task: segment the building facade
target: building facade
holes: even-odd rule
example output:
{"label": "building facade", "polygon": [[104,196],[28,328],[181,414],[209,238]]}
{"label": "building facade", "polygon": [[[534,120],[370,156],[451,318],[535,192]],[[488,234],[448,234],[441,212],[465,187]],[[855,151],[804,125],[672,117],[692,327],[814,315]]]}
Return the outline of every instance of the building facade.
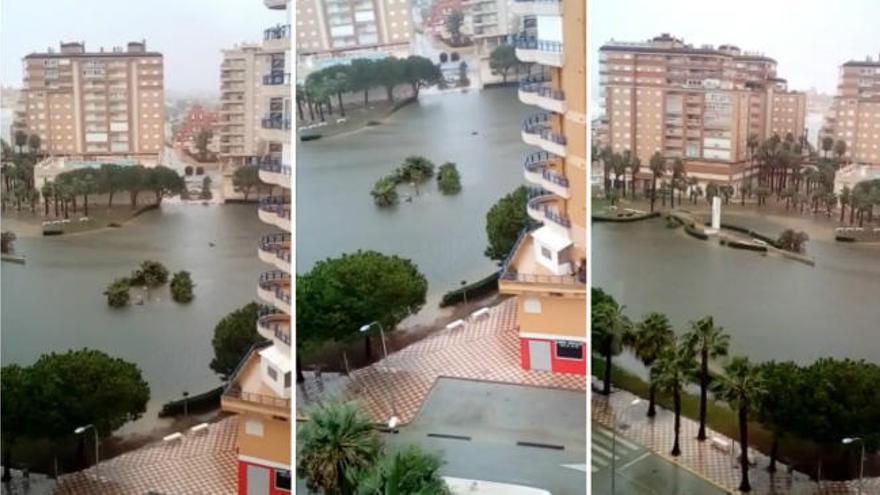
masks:
{"label": "building facade", "polygon": [[43,150],[49,154],[91,159],[107,156],[157,159],[165,145],[163,64],[162,54],[148,51],[145,42],[129,42],[126,48],[114,48],[110,51],[87,52],[83,42],[61,43],[59,52],[32,53],[24,57],[23,111],[21,127],[26,133],[40,135]]}
{"label": "building facade", "polygon": [[[289,160],[289,124],[286,129],[282,121],[277,127],[271,104],[265,108],[268,117],[259,115],[258,138],[267,142],[266,152],[260,161],[259,177],[264,183],[279,187],[282,191],[279,196],[264,198],[259,203],[258,216],[261,221],[275,227],[275,232],[265,234],[258,242],[257,256],[274,268],[260,275],[257,285],[257,295],[266,306],[261,310],[256,324],[258,333],[267,340],[252,348],[240,363],[221,399],[222,409],[240,415],[238,438],[238,493],[244,495],[276,495],[292,493],[291,448],[292,335],[291,330],[291,169],[281,159]],[[273,87],[261,93],[265,99],[276,98],[275,94],[290,94],[289,78],[278,84],[273,77],[274,71],[259,75],[261,84]],[[273,61],[272,55],[278,51],[283,55],[290,47],[273,37],[268,43],[266,58]],[[282,0],[264,0],[265,7],[290,14],[289,2]],[[279,146],[277,154],[269,153],[273,145]]]}
{"label": "building facade", "polygon": [[[635,154],[646,169],[652,155],[659,151],[665,158],[682,158],[688,176],[697,178],[701,182],[712,182],[737,186],[745,177],[749,157],[748,138],[755,135],[760,142],[776,134],[782,138],[791,133],[797,140],[805,136],[806,98],[805,93],[788,90],[786,80],[777,77],[775,60],[757,53],[745,52],[732,45],[695,47],[666,33],[646,42],[609,42],[600,48],[600,90],[604,111],[604,145],[619,153],[628,150]],[[643,171],[643,179],[649,179],[649,174]]]}
{"label": "building facade", "polygon": [[260,75],[266,70],[261,44],[244,44],[223,51],[223,61],[221,65],[221,93],[219,115],[219,155],[222,166],[230,171],[239,166],[251,163],[260,156],[260,144],[258,133],[260,126],[262,98],[261,92],[263,87]]}
{"label": "building facade", "polygon": [[499,286],[501,292],[517,295],[517,323],[520,341],[522,366],[526,369],[562,373],[585,374],[588,355],[586,330],[586,259],[587,255],[586,216],[587,160],[586,47],[586,3],[579,0],[548,2],[538,0],[515,2],[516,13],[537,27],[534,34],[524,33],[513,38],[517,57],[524,62],[533,62],[542,66],[544,77],[523,81],[519,88],[519,99],[537,110],[523,122],[521,138],[535,149],[524,156],[521,166],[526,180],[534,186],[527,205],[528,216],[541,224],[538,228],[523,232],[503,265]]}
{"label": "building facade", "polygon": [[296,41],[297,61],[300,67],[298,77],[303,78],[307,72],[319,68],[328,61],[380,53],[389,55],[404,56],[409,55],[413,29],[412,9],[409,0],[302,0],[296,2],[296,23],[297,37]]}
{"label": "building facade", "polygon": [[846,151],[844,158],[853,163],[880,166],[880,55],[877,61],[868,58],[864,61],[849,61],[840,66],[840,76],[838,90],[827,119],[823,134],[846,143]]}

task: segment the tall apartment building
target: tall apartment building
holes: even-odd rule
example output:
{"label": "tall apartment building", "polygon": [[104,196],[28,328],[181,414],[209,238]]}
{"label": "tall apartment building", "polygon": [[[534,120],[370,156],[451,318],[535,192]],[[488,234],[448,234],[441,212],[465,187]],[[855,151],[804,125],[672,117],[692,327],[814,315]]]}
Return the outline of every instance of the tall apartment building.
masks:
{"label": "tall apartment building", "polygon": [[23,120],[20,124],[25,133],[40,135],[44,150],[49,154],[89,159],[106,156],[157,159],[163,149],[165,135],[164,112],[163,58],[161,53],[147,51],[146,42],[128,42],[126,49],[115,48],[110,51],[87,52],[83,42],[61,43],[59,52],[32,53],[24,57]]}
{"label": "tall apartment building", "polygon": [[604,107],[607,145],[615,152],[632,151],[646,168],[652,154],[658,151],[668,158],[683,158],[688,175],[701,181],[735,185],[741,182],[748,169],[748,136],[755,135],[762,141],[777,133],[781,138],[790,133],[798,139],[805,135],[806,95],[801,92],[789,91],[785,80],[777,76],[776,61],[760,54],[741,51],[738,47],[730,45],[694,47],[666,33],[646,42],[610,42],[600,47],[600,84]]}
{"label": "tall apartment building", "polygon": [[831,137],[836,140],[843,140],[847,145],[845,158],[856,163],[880,166],[880,56],[876,62],[869,57],[864,61],[848,61],[841,66],[838,91],[827,119],[823,134]]}
{"label": "tall apartment building", "polygon": [[231,170],[239,166],[251,163],[261,155],[260,143],[257,131],[260,127],[262,80],[260,76],[266,69],[261,44],[244,44],[223,51],[223,61],[221,65],[221,92],[219,116],[219,156],[225,170]]}
{"label": "tall apartment building", "polygon": [[501,292],[517,295],[517,316],[523,368],[564,373],[585,374],[587,358],[586,313],[586,198],[587,176],[586,28],[586,2],[580,0],[542,1],[517,1],[514,6],[518,14],[532,18],[536,30],[534,36],[524,34],[515,38],[516,56],[524,62],[533,62],[542,66],[547,77],[542,80],[526,80],[519,87],[519,99],[538,110],[522,123],[522,140],[538,149],[525,155],[522,164],[524,177],[536,187],[527,204],[528,215],[543,225],[523,233],[504,263],[499,285]]}
{"label": "tall apartment building", "polygon": [[[238,438],[238,493],[244,495],[276,495],[292,493],[291,458],[291,381],[292,369],[291,346],[291,171],[289,166],[265,157],[260,163],[259,177],[263,182],[280,187],[283,192],[280,197],[261,199],[258,210],[258,219],[280,230],[260,237],[257,251],[258,257],[274,268],[260,275],[257,285],[257,296],[268,306],[260,312],[256,325],[257,332],[267,340],[253,347],[240,363],[221,399],[221,408],[240,415]],[[264,128],[260,126],[261,139],[283,144],[278,154],[289,152],[290,129]],[[266,7],[290,13],[289,0],[263,0]],[[273,38],[264,43],[270,58],[277,48],[284,54],[284,44]],[[260,81],[267,86],[285,86],[289,94],[290,84],[276,84],[271,73],[262,75]],[[284,93],[283,89],[273,87],[267,92]]]}
{"label": "tall apartment building", "polygon": [[409,0],[301,0],[296,2],[296,23],[297,35],[296,46],[298,61],[307,71],[316,67],[324,59],[343,58],[378,52],[388,55],[400,55],[405,56],[409,54],[413,28],[412,12]]}

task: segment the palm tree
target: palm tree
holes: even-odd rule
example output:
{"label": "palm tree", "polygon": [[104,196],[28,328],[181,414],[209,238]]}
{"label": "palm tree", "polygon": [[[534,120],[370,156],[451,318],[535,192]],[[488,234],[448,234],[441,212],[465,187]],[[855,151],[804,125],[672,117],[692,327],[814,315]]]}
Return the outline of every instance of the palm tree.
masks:
{"label": "palm tree", "polygon": [[308,421],[300,426],[297,433],[298,452],[297,476],[304,480],[309,490],[349,495],[353,493],[353,482],[345,477],[348,470],[356,471],[368,468],[374,463],[380,451],[380,440],[369,417],[354,403],[324,403],[317,406],[307,413]]}
{"label": "palm tree", "polygon": [[[681,183],[685,180],[686,172],[684,163],[681,158],[677,157],[673,159],[672,166],[673,175],[672,186],[670,189],[670,206],[674,208],[675,204],[674,197],[674,191],[681,188]],[[681,198],[679,193],[679,206],[681,206]]]}
{"label": "palm tree", "polygon": [[653,212],[656,199],[656,185],[658,177],[662,176],[665,172],[666,163],[665,159],[659,151],[657,151],[650,157],[649,168],[652,173],[652,191],[651,196],[650,211]]}
{"label": "palm tree", "polygon": [[758,367],[751,364],[747,357],[738,356],[732,359],[730,363],[724,366],[724,372],[713,385],[713,391],[718,399],[728,403],[731,407],[737,409],[739,428],[741,481],[739,487],[739,491],[748,493],[751,489],[748,473],[749,469],[748,452],[748,415],[759,402],[766,390],[762,375]]}
{"label": "palm tree", "polygon": [[710,378],[708,366],[709,360],[727,355],[729,347],[729,335],[725,334],[722,327],[714,325],[713,317],[707,316],[695,322],[691,322],[691,329],[684,337],[687,345],[700,359],[700,425],[697,439],[701,441],[706,440],[707,396]]}
{"label": "palm tree", "polygon": [[[658,312],[652,312],[647,314],[643,320],[636,325],[634,330],[627,333],[624,337],[625,344],[633,349],[636,355],[649,370],[659,356],[663,349],[675,343],[675,334],[667,316]],[[649,405],[647,416],[653,418],[656,414],[655,406],[656,392],[656,385],[652,380],[649,390]]]}
{"label": "palm tree", "polygon": [[45,210],[45,216],[49,217],[50,199],[54,194],[54,186],[52,182],[47,182],[41,187],[41,192],[43,199]]}
{"label": "palm tree", "polygon": [[842,223],[844,222],[845,214],[845,210],[847,206],[851,204],[851,191],[849,186],[844,186],[840,194],[839,200],[840,202],[840,217],[839,222]]}
{"label": "palm tree", "polygon": [[620,354],[624,336],[630,329],[632,325],[628,317],[623,312],[626,306],[618,305],[614,300],[607,300],[596,305],[592,316],[591,327],[591,336],[594,348],[605,360],[605,365],[602,395],[610,395],[611,387],[612,356]]}
{"label": "palm tree", "polygon": [[672,394],[673,398],[674,420],[674,441],[671,456],[680,456],[681,393],[686,384],[692,381],[696,374],[696,365],[692,351],[686,343],[681,342],[665,347],[650,370],[652,384],[655,383],[659,390]]}
{"label": "palm tree", "polygon": [[631,176],[631,197],[633,201],[635,200],[637,175],[639,173],[641,166],[641,162],[637,155],[633,155],[629,164]]}
{"label": "palm tree", "polygon": [[610,194],[610,179],[609,179],[615,155],[610,146],[607,146],[601,150],[600,157],[603,164],[604,190],[606,197]]}
{"label": "palm tree", "polygon": [[424,495],[446,495],[450,493],[444,481],[439,472],[442,462],[438,455],[426,452],[416,445],[411,445],[401,451],[386,454],[368,471],[356,474],[357,495],[419,494]]}
{"label": "palm tree", "polygon": [[621,180],[621,176],[625,180],[626,170],[632,160],[632,155],[629,150],[625,150],[622,154],[618,155],[616,160],[613,160],[613,166],[615,178],[615,189],[620,189],[622,186],[622,192],[621,196],[625,199],[626,191],[626,185],[624,180]]}

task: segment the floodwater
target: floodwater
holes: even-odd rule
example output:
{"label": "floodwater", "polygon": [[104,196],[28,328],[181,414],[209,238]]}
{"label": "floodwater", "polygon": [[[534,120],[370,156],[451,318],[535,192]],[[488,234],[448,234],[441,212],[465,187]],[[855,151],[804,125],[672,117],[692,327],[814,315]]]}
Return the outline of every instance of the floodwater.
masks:
{"label": "floodwater", "polygon": [[[42,354],[86,347],[97,349],[138,364],[151,389],[151,400],[146,414],[139,420],[124,427],[123,432],[143,432],[163,423],[156,415],[164,402],[180,398],[185,390],[193,395],[221,385],[221,379],[208,368],[214,353],[211,344],[214,326],[224,315],[256,299],[257,274],[272,268],[257,259],[257,243],[260,236],[274,229],[258,220],[255,206],[241,205],[208,206],[163,204],[162,210],[146,212],[122,228],[60,237],[18,237],[15,250],[26,255],[27,265],[2,263],[2,360],[4,364],[15,363],[30,364]],[[115,278],[128,275],[144,259],[160,261],[171,271],[189,270],[196,285],[194,302],[184,305],[171,300],[168,285],[152,290],[146,303],[116,310],[107,306],[103,290]],[[136,298],[139,289],[132,289],[132,300]]]}
{"label": "floodwater", "polygon": [[[298,274],[307,272],[317,261],[363,248],[412,259],[429,281],[428,302],[420,315],[409,322],[431,321],[436,314],[437,304],[444,293],[460,286],[461,281],[473,282],[490,274],[498,266],[483,255],[486,245],[485,214],[497,200],[523,183],[522,154],[530,148],[520,140],[521,121],[533,110],[518,101],[515,89],[505,88],[466,93],[422,96],[418,103],[403,107],[380,126],[369,127],[350,134],[297,144],[297,218],[296,253]],[[437,190],[435,179],[425,183],[418,194],[406,184],[397,188],[401,198],[399,206],[383,209],[374,206],[370,192],[376,180],[390,173],[409,155],[422,155],[439,165],[449,160],[456,163],[462,178],[462,190],[458,195],[444,196]]]}

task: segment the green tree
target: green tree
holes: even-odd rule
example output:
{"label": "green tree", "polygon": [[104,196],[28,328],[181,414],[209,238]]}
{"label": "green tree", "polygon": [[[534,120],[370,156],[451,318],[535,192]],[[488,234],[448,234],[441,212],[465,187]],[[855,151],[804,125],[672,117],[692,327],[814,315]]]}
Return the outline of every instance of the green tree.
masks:
{"label": "green tree", "polygon": [[32,398],[39,390],[31,377],[30,369],[16,364],[11,364],[2,367],[0,374],[0,395],[3,399],[3,409],[0,418],[0,432],[2,432],[3,460],[3,474],[0,481],[7,482],[11,479],[11,469],[14,449],[18,441],[25,438],[32,437],[40,434],[35,429],[35,419],[43,412],[33,408],[35,404]]}
{"label": "green tree", "polygon": [[125,189],[123,166],[106,163],[101,165],[97,175],[98,189],[101,193],[108,195],[108,208],[112,208],[114,194],[119,191]]}
{"label": "green tree", "polygon": [[632,323],[624,313],[625,306],[619,305],[610,295],[598,303],[592,302],[593,308],[591,319],[591,340],[593,344],[593,350],[599,354],[605,361],[602,395],[611,395],[611,381],[612,357],[621,353],[624,336],[632,329]]}
{"label": "green tree", "polygon": [[416,445],[411,445],[398,452],[386,453],[370,468],[366,472],[357,474],[357,495],[401,495],[408,494],[431,495],[448,495],[450,492],[439,472],[442,462],[438,455],[426,452]]}
{"label": "green tree", "polygon": [[27,144],[30,155],[36,156],[40,154],[41,148],[41,139],[39,135],[35,134],[30,134],[27,139]]}
{"label": "green tree", "polygon": [[176,195],[181,193],[185,187],[185,183],[183,178],[178,173],[171,169],[161,165],[147,170],[145,187],[155,194],[156,205],[161,204],[163,197]]}
{"label": "green tree", "polygon": [[502,75],[503,81],[506,85],[509,71],[519,66],[520,62],[516,57],[514,45],[509,44],[502,44],[493,49],[489,58],[489,66],[493,73]]}
{"label": "green tree", "polygon": [[392,177],[382,177],[375,183],[371,192],[375,205],[381,207],[386,207],[396,205],[399,200],[398,194],[396,190],[397,182],[396,178]]}
{"label": "green tree", "polygon": [[211,185],[212,181],[209,176],[205,176],[202,181],[202,186],[201,191],[199,197],[203,200],[210,200],[212,197]]}
{"label": "green tree", "polygon": [[802,380],[803,374],[798,366],[792,362],[779,362],[771,361],[761,365],[760,369],[766,391],[756,406],[759,421],[773,432],[768,471],[776,473],[776,461],[778,457],[780,440],[792,431],[796,431],[797,425],[801,419],[804,399],[800,394],[805,389]]}
{"label": "green tree", "polygon": [[[667,316],[657,312],[651,312],[646,315],[643,320],[636,325],[634,329],[624,336],[624,343],[634,350],[635,355],[639,358],[646,367],[650,369],[659,356],[663,349],[675,343],[675,334]],[[655,402],[656,396],[656,385],[652,380],[649,390],[649,405],[647,416],[653,418],[656,414]]]}
{"label": "green tree", "polygon": [[414,97],[418,98],[421,89],[439,84],[442,78],[442,74],[438,66],[433,63],[430,59],[415,55],[411,55],[404,60],[403,81],[410,84]]}
{"label": "green tree", "polygon": [[696,365],[692,351],[686,343],[676,343],[664,349],[650,370],[651,379],[652,383],[656,383],[658,389],[673,396],[674,428],[674,441],[671,455],[676,457],[680,454],[681,394],[684,387],[696,377]]}
{"label": "green tree", "polygon": [[259,168],[256,166],[243,166],[237,169],[236,169],[233,175],[233,181],[234,191],[244,194],[244,199],[246,202],[252,189],[259,186],[261,182],[259,178]]}
{"label": "green tree", "polygon": [[500,262],[505,259],[513,247],[521,231],[529,227],[532,222],[527,213],[526,205],[528,200],[528,190],[523,185],[500,199],[491,207],[486,216],[486,231],[489,244],[483,254],[489,258]]}
{"label": "green tree", "polygon": [[55,195],[55,190],[53,182],[46,182],[41,189],[41,193],[43,198],[44,206],[44,217],[49,215],[50,202],[50,198]]}
{"label": "green tree", "polygon": [[169,274],[168,270],[162,263],[150,260],[146,260],[141,263],[140,268],[132,272],[130,280],[131,285],[145,285],[149,287],[154,287],[166,283],[168,279]]}
{"label": "green tree", "polygon": [[193,293],[194,285],[190,273],[187,271],[179,271],[172,276],[170,287],[172,298],[177,302],[184,303],[188,303],[192,301],[194,297]]}
{"label": "green tree", "polygon": [[389,102],[393,102],[393,92],[396,86],[400,84],[404,81],[405,65],[404,61],[395,57],[387,57],[376,62],[376,82],[386,89],[387,98]]}
{"label": "green tree", "polygon": [[707,404],[708,399],[707,395],[710,383],[709,360],[728,355],[730,337],[724,331],[723,327],[715,326],[713,316],[707,316],[691,323],[691,328],[684,337],[687,346],[699,358],[700,364],[700,424],[697,439],[701,441],[706,439]]}
{"label": "green tree", "polygon": [[124,189],[128,191],[130,196],[130,202],[133,209],[137,207],[137,202],[139,193],[147,188],[147,169],[140,165],[124,167],[121,180],[124,185]]}
{"label": "green tree", "polygon": [[239,363],[253,345],[264,340],[257,332],[256,325],[260,306],[252,302],[226,315],[215,327],[212,340],[212,346],[214,350],[214,357],[210,364],[210,369],[221,376],[224,381],[228,381]]}
{"label": "green tree", "polygon": [[377,77],[377,63],[370,59],[359,59],[352,60],[350,68],[351,87],[353,91],[362,91],[364,98],[364,107],[369,106],[369,91],[376,85]]}
{"label": "green tree", "polygon": [[[389,256],[373,251],[359,251],[318,262],[309,272],[300,278],[307,280],[306,285],[313,292],[305,301],[312,306],[303,313],[310,315],[312,321],[296,322],[311,328],[304,331],[320,335],[321,340],[347,341],[360,335],[359,328],[374,321],[381,324],[386,332],[393,331],[398,323],[407,317],[418,312],[424,304],[428,285],[425,278],[410,260],[396,256]],[[370,333],[365,333],[365,354],[369,360],[372,356]]]}
{"label": "green tree", "polygon": [[445,27],[455,44],[459,44],[461,37],[461,30],[464,20],[464,15],[461,9],[457,9],[450,10],[445,19]]}
{"label": "green tree", "polygon": [[356,482],[347,476],[349,471],[356,472],[372,467],[380,454],[381,441],[368,416],[353,403],[322,403],[307,412],[308,420],[298,427],[297,436],[297,476],[305,481],[306,487],[312,491],[322,490],[325,494],[353,495]]}
{"label": "green tree", "polygon": [[759,368],[752,365],[746,357],[737,356],[724,366],[724,372],[712,387],[717,399],[725,402],[737,411],[740,448],[740,461],[741,481],[738,488],[740,492],[751,492],[748,473],[749,469],[748,452],[748,421],[749,415],[760,401],[766,390]]}
{"label": "green tree", "polygon": [[841,162],[847,150],[847,145],[845,141],[841,140],[837,140],[834,145],[833,151],[838,161]]}
{"label": "green tree", "polygon": [[658,150],[650,157],[649,166],[652,173],[652,188],[650,208],[652,213],[654,210],[654,206],[656,199],[656,187],[657,179],[665,174],[666,166],[666,160]]}
{"label": "green tree", "polygon": [[805,243],[809,240],[809,236],[804,231],[796,231],[792,229],[786,229],[781,233],[777,243],[780,248],[795,253],[803,253],[805,249]]}
{"label": "green tree", "polygon": [[127,306],[130,301],[130,295],[129,290],[130,286],[128,278],[117,278],[109,285],[104,293],[107,297],[107,301],[109,306],[116,308]]}
{"label": "green tree", "polygon": [[829,152],[831,152],[834,146],[834,139],[829,136],[824,136],[822,140],[821,146],[823,151],[826,158],[828,157]]}
{"label": "green tree", "polygon": [[454,163],[450,162],[446,162],[439,167],[437,176],[438,186],[441,192],[446,195],[455,194],[461,191],[461,186],[460,175]]}

